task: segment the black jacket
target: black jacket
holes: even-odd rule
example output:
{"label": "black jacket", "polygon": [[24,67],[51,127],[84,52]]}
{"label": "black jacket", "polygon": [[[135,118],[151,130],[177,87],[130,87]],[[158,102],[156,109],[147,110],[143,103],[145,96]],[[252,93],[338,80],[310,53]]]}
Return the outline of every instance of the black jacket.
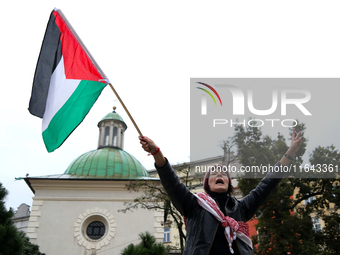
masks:
{"label": "black jacket", "polygon": [[[166,166],[160,168],[156,166],[161,182],[169,196],[172,202],[177,209],[187,220],[187,234],[185,247],[183,255],[208,255],[214,240],[220,222],[216,220],[213,216],[199,205],[196,198],[179,179],[169,163],[167,162]],[[226,211],[228,216],[231,217],[237,221],[242,221],[246,222],[251,219],[259,207],[260,207],[271,192],[278,184],[282,180],[277,178],[269,178],[270,174],[267,174],[266,178],[263,178],[257,187],[241,200],[238,200],[234,197],[230,197]],[[237,238],[234,242],[233,246],[239,254],[253,254],[253,250],[246,244]],[[279,162],[275,165],[280,166]]]}

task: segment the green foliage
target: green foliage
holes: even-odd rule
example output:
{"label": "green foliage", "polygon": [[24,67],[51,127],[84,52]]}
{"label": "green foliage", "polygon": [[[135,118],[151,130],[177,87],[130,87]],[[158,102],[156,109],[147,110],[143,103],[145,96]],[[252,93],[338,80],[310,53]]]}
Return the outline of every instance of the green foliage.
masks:
{"label": "green foliage", "polygon": [[166,249],[165,246],[161,243],[156,243],[156,240],[154,236],[153,236],[148,232],[144,232],[146,233],[140,233],[139,235],[139,239],[140,237],[141,241],[138,245],[130,244],[122,251],[121,255],[164,255],[168,254]]}
{"label": "green foliage", "polygon": [[0,255],[22,255],[24,246],[23,234],[17,230],[13,223],[12,218],[14,213],[11,207],[9,211],[6,209],[4,200],[8,193],[6,189],[2,185],[0,182],[0,247],[1,247],[0,251]]}
{"label": "green foliage", "polygon": [[22,231],[18,231],[18,230],[14,225],[12,218],[14,213],[11,207],[9,210],[6,209],[4,200],[8,193],[6,189],[3,186],[0,182],[0,255],[46,255],[39,252],[39,246],[31,243],[30,244],[29,240]]}
{"label": "green foliage", "polygon": [[[255,254],[285,254],[289,253],[294,254],[336,254],[340,249],[340,234],[339,228],[340,220],[338,211],[340,204],[340,192],[339,179],[333,172],[321,179],[309,178],[297,178],[283,179],[259,210],[257,214],[258,218],[257,230],[259,235],[253,236],[254,250]],[[279,161],[288,148],[284,137],[279,133],[275,139],[262,135],[260,128],[245,128],[238,126],[235,130],[234,138],[237,143],[238,155],[242,165],[259,165],[272,164]],[[316,148],[311,154],[309,159],[311,165],[322,164],[328,164],[339,165],[340,153],[332,146]],[[239,179],[239,187],[243,194],[247,194],[256,187],[260,179],[255,175]],[[291,163],[297,167],[303,163],[302,157],[306,151],[307,141],[306,138],[301,145],[299,151],[295,154],[296,159]],[[322,232],[313,229],[312,215],[321,219],[326,223]],[[303,123],[298,123],[295,129],[296,134],[301,130],[303,137],[306,128]],[[305,205],[304,201],[313,196],[313,200]],[[309,171],[310,175],[305,177],[313,177],[313,171]]]}
{"label": "green foliage", "polygon": [[45,255],[45,253],[41,253],[39,250],[39,246],[35,244],[33,244],[30,242],[28,237],[26,235],[24,238],[24,250],[23,254],[26,255]]}

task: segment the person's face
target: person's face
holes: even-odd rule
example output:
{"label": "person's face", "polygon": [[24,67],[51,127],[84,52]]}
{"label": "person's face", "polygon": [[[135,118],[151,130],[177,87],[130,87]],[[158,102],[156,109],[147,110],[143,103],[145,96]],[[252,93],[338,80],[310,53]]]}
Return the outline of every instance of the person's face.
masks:
{"label": "person's face", "polygon": [[210,191],[220,193],[227,192],[229,187],[229,183],[228,174],[226,171],[227,170],[219,169],[215,168],[215,170],[212,169],[209,176],[208,183],[210,190]]}

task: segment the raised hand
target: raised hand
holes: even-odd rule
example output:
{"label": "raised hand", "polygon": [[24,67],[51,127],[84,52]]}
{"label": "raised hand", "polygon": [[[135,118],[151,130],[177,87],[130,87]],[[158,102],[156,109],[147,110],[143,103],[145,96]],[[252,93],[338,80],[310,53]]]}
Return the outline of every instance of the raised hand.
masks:
{"label": "raised hand", "polygon": [[139,137],[140,141],[140,144],[142,144],[142,148],[147,152],[151,153],[155,152],[158,148],[158,146],[149,138],[145,136],[141,137]]}
{"label": "raised hand", "polygon": [[304,138],[305,137],[300,137],[301,133],[301,130],[295,137],[295,128],[293,128],[292,136],[291,140],[291,144],[287,152],[288,154],[292,156],[298,151],[301,144]]}

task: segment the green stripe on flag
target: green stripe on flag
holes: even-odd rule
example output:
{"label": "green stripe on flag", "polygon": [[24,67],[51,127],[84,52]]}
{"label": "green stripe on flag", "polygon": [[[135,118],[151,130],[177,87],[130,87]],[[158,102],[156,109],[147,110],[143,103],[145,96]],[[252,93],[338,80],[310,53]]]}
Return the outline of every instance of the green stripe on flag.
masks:
{"label": "green stripe on flag", "polygon": [[83,120],[92,107],[107,84],[102,83],[94,81],[82,80],[72,95],[53,117],[50,122],[47,128],[43,132],[42,134],[45,145],[48,152],[52,152],[60,146],[72,132]]}

